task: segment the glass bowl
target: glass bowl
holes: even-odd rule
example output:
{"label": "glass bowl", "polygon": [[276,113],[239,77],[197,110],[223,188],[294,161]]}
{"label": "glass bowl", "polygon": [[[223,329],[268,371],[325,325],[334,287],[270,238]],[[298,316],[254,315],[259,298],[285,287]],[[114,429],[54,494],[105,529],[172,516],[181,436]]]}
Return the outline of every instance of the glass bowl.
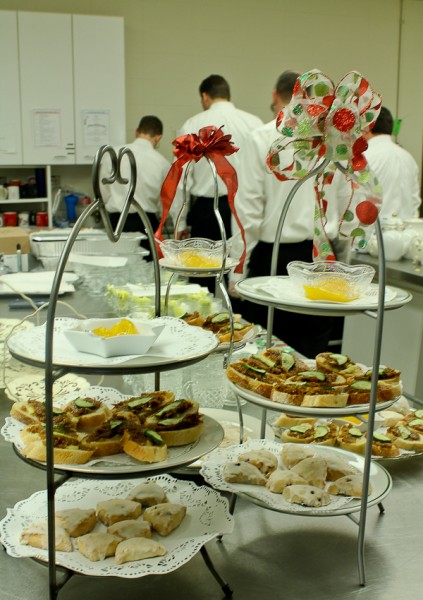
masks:
{"label": "glass bowl", "polygon": [[293,261],[287,264],[288,274],[296,292],[310,300],[336,302],[349,302],[360,298],[364,296],[375,274],[375,269],[368,265],[349,265],[336,261],[319,261],[312,263]]}
{"label": "glass bowl", "polygon": [[[217,268],[221,267],[224,254],[224,244],[222,240],[216,241],[204,238],[192,238],[183,240],[167,239],[159,242],[164,257],[171,265],[192,268]],[[229,255],[230,242],[226,241],[226,252],[225,259]]]}

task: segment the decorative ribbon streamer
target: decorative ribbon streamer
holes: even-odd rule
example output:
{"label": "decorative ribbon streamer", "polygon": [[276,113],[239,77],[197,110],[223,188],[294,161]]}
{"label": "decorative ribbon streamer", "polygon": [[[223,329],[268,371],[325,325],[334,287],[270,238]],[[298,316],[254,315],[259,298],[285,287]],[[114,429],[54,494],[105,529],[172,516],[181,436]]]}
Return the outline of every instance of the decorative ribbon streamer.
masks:
{"label": "decorative ribbon streamer", "polygon": [[235,197],[238,187],[237,175],[234,168],[225,157],[235,153],[239,149],[231,143],[231,135],[223,135],[222,127],[208,126],[199,130],[198,134],[188,134],[177,138],[172,142],[175,147],[173,152],[177,159],[172,165],[161,188],[161,197],[163,209],[162,219],[155,235],[158,240],[162,240],[162,230],[174,198],[185,164],[191,161],[198,162],[203,156],[214,162],[217,173],[225,184],[228,194],[228,202],[233,215],[240,230],[244,245],[244,249],[235,272],[242,272],[243,265],[246,253],[246,246],[244,230],[235,209]]}
{"label": "decorative ribbon streamer", "polygon": [[[338,162],[347,161],[346,177],[351,187],[350,199],[339,221],[338,232],[342,237],[361,238],[360,247],[366,246],[364,227],[371,224],[376,220],[381,199],[381,186],[370,170],[363,154],[368,144],[362,134],[372,129],[380,111],[381,97],[373,91],[368,81],[357,72],[349,72],[336,87],[330,79],[320,71],[315,69],[299,76],[295,84],[291,101],[277,117],[277,129],[283,135],[271,145],[267,159],[268,166],[280,181],[304,178],[323,158],[331,161],[323,173],[318,174],[315,179],[316,204],[313,258],[319,260],[335,260],[333,252],[325,231],[327,201],[325,197],[325,186],[331,183]],[[365,199],[352,206],[354,195],[358,189],[364,191]]]}

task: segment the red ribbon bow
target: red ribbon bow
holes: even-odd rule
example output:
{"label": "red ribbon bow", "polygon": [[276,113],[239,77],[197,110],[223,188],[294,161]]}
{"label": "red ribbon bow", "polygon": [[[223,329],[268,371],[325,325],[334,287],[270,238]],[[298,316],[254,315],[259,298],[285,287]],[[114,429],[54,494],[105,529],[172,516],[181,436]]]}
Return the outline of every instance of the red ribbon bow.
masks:
{"label": "red ribbon bow", "polygon": [[205,157],[213,161],[217,172],[225,184],[228,194],[228,202],[233,215],[239,227],[244,244],[244,249],[238,265],[234,272],[241,272],[246,254],[246,246],[244,230],[235,209],[235,196],[238,189],[238,183],[236,171],[225,157],[237,152],[238,148],[231,143],[231,135],[225,135],[221,127],[209,126],[199,130],[198,134],[188,134],[177,138],[172,142],[175,147],[173,152],[177,159],[172,165],[161,188],[161,196],[163,211],[161,222],[155,236],[159,240],[163,240],[162,230],[174,198],[185,164],[191,161],[198,162],[201,158]]}

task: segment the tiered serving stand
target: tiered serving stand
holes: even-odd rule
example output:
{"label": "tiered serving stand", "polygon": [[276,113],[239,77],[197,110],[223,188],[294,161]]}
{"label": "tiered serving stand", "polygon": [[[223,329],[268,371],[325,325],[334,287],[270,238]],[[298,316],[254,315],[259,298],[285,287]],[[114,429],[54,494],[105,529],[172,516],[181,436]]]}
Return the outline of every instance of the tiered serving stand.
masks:
{"label": "tiered serving stand", "polygon": [[[175,369],[194,364],[203,359],[217,347],[217,339],[205,349],[195,350],[190,354],[175,361],[159,361],[146,363],[141,359],[115,365],[111,368],[100,363],[93,366],[54,360],[53,351],[56,308],[60,283],[73,245],[83,225],[93,212],[99,211],[108,237],[112,241],[117,242],[122,232],[130,207],[135,208],[143,223],[151,248],[155,278],[155,315],[160,318],[160,266],[153,231],[149,221],[142,208],[134,199],[134,193],[136,181],[136,166],[134,156],[128,148],[122,148],[117,155],[111,146],[103,146],[98,151],[93,166],[93,187],[96,200],[87,207],[75,224],[60,257],[53,283],[47,315],[45,335],[45,356],[38,356],[30,349],[19,351],[13,349],[13,336],[10,341],[9,350],[15,358],[29,365],[45,367],[46,438],[47,452],[45,464],[26,459],[15,447],[15,451],[19,457],[35,467],[46,470],[47,485],[48,531],[49,544],[48,551],[49,586],[50,599],[54,600],[61,588],[74,573],[67,569],[59,584],[57,578],[57,568],[55,547],[55,492],[71,476],[102,479],[121,479],[157,475],[186,466],[212,450],[222,441],[224,433],[219,423],[209,417],[205,417],[205,429],[213,432],[213,435],[205,436],[205,440],[197,449],[187,453],[183,452],[173,460],[171,466],[162,466],[158,463],[127,468],[105,468],[99,469],[68,466],[55,466],[53,456],[53,382],[69,372],[112,375],[132,373],[155,373],[155,390],[160,389],[160,372]],[[101,195],[100,184],[110,185],[116,182],[129,184],[126,200],[117,227],[113,230]],[[203,543],[200,552],[206,565],[223,590],[225,597],[232,597],[232,592],[229,586],[218,574]],[[222,294],[227,301],[233,329],[233,318],[229,300],[223,284],[223,276],[226,269],[224,260],[220,272],[209,274],[216,277]],[[106,153],[110,156],[112,167],[110,176],[101,180],[101,162]],[[120,168],[122,160],[129,160],[131,176],[129,181],[122,178]],[[223,224],[217,210],[216,216],[223,230]],[[221,237],[224,241],[224,251],[226,257],[226,237]],[[214,170],[214,175],[217,189],[217,177]],[[217,208],[217,195],[214,203]],[[215,166],[210,162],[212,170]]]}
{"label": "tiered serving stand", "polygon": [[[379,262],[378,297],[377,303],[350,310],[346,305],[315,302],[307,305],[300,301],[287,300],[282,297],[276,298],[268,294],[257,292],[256,284],[261,284],[262,277],[247,279],[238,282],[236,287],[242,298],[268,306],[267,339],[267,347],[271,346],[271,340],[275,308],[287,311],[325,316],[347,316],[359,311],[377,320],[373,358],[373,370],[369,405],[339,409],[317,409],[278,404],[234,385],[232,387],[238,396],[262,408],[261,438],[265,438],[266,415],[267,409],[305,416],[336,417],[368,413],[366,450],[364,460],[362,498],[351,507],[343,509],[338,514],[345,514],[359,526],[357,552],[359,579],[360,585],[365,586],[364,545],[367,509],[372,504],[368,500],[370,470],[373,465],[386,479],[385,491],[380,495],[377,502],[380,512],[384,512],[382,501],[391,490],[392,480],[388,472],[380,464],[372,463],[372,442],[376,412],[387,407],[387,403],[376,403],[376,398],[382,339],[384,311],[401,307],[412,299],[410,293],[394,288],[395,296],[393,301],[385,305],[385,258],[382,234],[379,219],[376,224],[376,233],[379,250]],[[281,237],[286,216],[298,189],[306,180],[314,176],[324,169],[329,161],[325,160],[305,177],[294,185],[281,212],[274,243],[271,267],[271,277],[276,277],[278,256]],[[248,499],[269,509],[269,507],[246,495]],[[336,162],[337,169],[346,172],[342,165]],[[318,512],[309,516],[319,516]],[[239,401],[237,409],[241,412]],[[358,519],[353,513],[359,513]]]}

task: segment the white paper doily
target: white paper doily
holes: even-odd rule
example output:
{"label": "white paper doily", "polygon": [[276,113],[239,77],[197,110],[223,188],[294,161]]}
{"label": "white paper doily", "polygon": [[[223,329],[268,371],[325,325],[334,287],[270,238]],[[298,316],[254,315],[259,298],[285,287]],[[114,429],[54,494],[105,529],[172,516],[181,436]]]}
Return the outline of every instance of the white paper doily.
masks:
{"label": "white paper doily", "polygon": [[[265,449],[271,452],[280,459],[282,444],[277,442],[262,439],[260,440],[249,440],[244,444],[223,449],[218,448],[209,455],[201,468],[200,473],[209,484],[220,490],[235,493],[258,500],[266,506],[279,511],[292,514],[322,515],[326,516],[340,514],[346,514],[358,510],[361,504],[361,499],[341,496],[331,496],[332,501],[329,505],[317,508],[313,508],[289,503],[284,499],[283,495],[270,492],[266,487],[254,485],[228,483],[223,478],[223,468],[225,463],[235,461],[241,453],[251,449]],[[369,506],[379,502],[388,494],[392,486],[392,480],[384,468],[373,463],[371,466],[370,479],[373,490],[369,498]],[[340,449],[320,446],[314,448],[317,456],[330,457],[336,455],[346,461],[359,472],[363,471],[365,458]]]}
{"label": "white paper doily", "polygon": [[[44,374],[40,374],[40,369],[37,369],[37,374],[31,375],[25,375],[12,379],[7,385],[5,393],[8,398],[13,401],[25,401],[32,400],[45,401],[45,381]],[[56,401],[56,399],[72,393],[79,393],[83,390],[90,387],[90,383],[85,378],[69,373],[57,380],[53,384],[53,400]]]}
{"label": "white paper doily", "polygon": [[[187,513],[180,526],[164,539],[154,532],[152,537],[166,547],[167,553],[163,556],[117,565],[112,557],[96,562],[91,562],[76,550],[72,552],[56,552],[56,564],[82,574],[96,576],[112,576],[128,578],[136,578],[153,574],[166,574],[178,568],[190,560],[201,548],[204,544],[218,535],[231,533],[233,529],[233,518],[229,512],[228,501],[213,489],[186,481],[180,481],[165,474],[144,479],[102,481],[82,479],[66,481],[57,491],[55,498],[56,510],[75,508],[95,508],[97,503],[103,500],[115,498],[124,498],[140,483],[154,481],[164,488],[170,502],[180,503],[187,507]],[[8,554],[13,557],[34,557],[47,562],[48,551],[24,545],[19,542],[19,537],[23,529],[33,523],[47,518],[47,493],[44,489],[17,503],[13,509],[8,508],[6,517],[0,522],[0,538]],[[93,531],[103,531],[107,529],[102,524],[98,523]]]}

